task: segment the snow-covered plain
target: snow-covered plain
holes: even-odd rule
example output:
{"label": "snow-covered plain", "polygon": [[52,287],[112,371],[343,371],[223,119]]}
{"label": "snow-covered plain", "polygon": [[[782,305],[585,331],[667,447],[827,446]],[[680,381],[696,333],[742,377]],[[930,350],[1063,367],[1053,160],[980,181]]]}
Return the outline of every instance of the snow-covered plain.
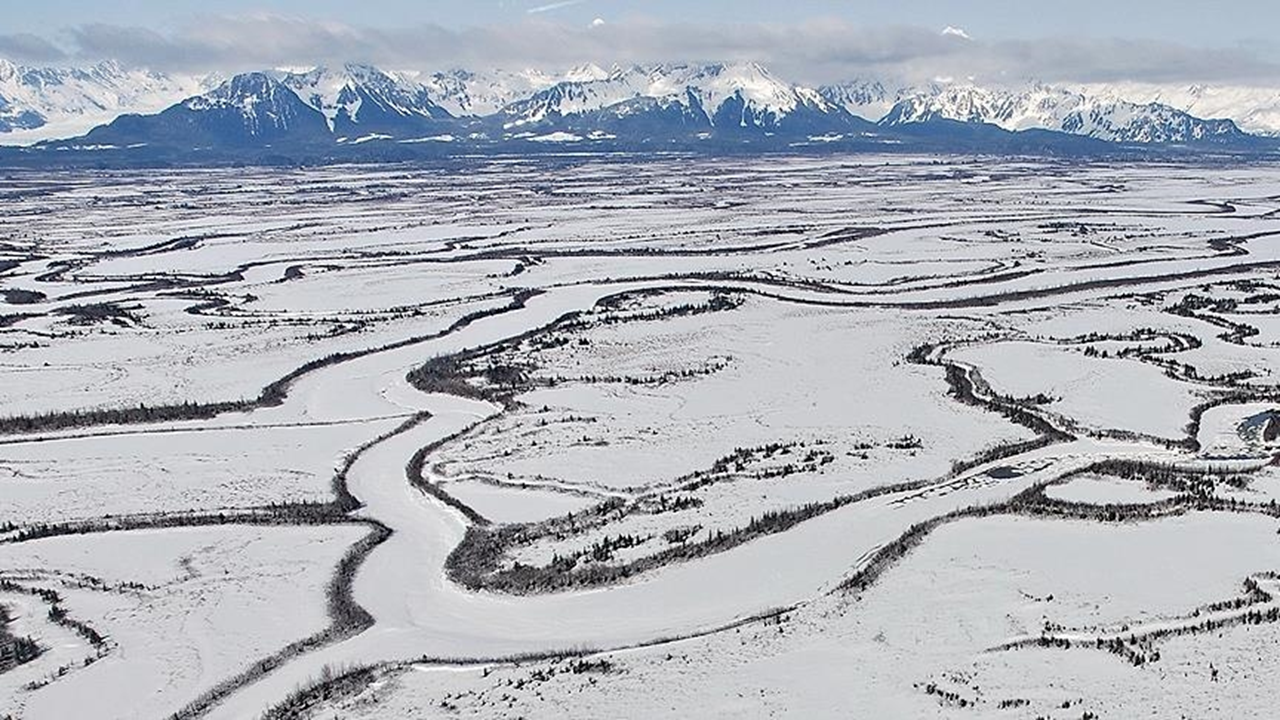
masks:
{"label": "snow-covered plain", "polygon": [[1159,716],[1224,717],[1262,707],[1276,645],[1276,456],[1280,427],[1275,334],[1280,310],[1280,173],[1269,168],[904,158],[724,160],[547,158],[470,161],[457,166],[8,175],[0,188],[7,210],[0,225],[0,461],[0,602],[10,619],[0,636],[32,637],[43,654],[0,675],[0,712],[20,717],[363,717],[1129,717],[1141,706]]}

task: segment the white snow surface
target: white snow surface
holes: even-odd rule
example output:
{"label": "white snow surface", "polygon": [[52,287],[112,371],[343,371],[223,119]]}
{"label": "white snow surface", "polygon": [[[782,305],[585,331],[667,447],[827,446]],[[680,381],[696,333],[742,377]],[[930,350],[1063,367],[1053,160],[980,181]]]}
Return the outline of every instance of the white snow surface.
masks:
{"label": "white snow surface", "polygon": [[[328,628],[336,588],[346,588],[370,621],[230,686],[206,716],[251,719],[333,672],[370,666],[374,682],[328,696],[314,716],[399,717],[447,702],[463,717],[554,716],[1052,717],[1131,716],[1143,701],[1170,717],[1209,701],[1251,712],[1275,687],[1275,627],[1243,622],[1203,633],[1195,623],[1274,605],[1245,587],[1274,588],[1277,477],[1275,332],[1280,174],[1268,166],[1215,167],[893,157],[732,159],[476,159],[465,173],[397,166],[14,175],[0,230],[0,341],[6,428],[0,438],[0,578],[57,590],[69,615],[108,636],[103,651],[50,618],[45,600],[7,585],[0,592],[13,632],[45,643],[46,654],[0,676],[0,710],[24,717],[165,717],[282,648]],[[623,576],[519,593],[467,586],[448,556],[483,530],[521,538],[494,561],[500,570],[565,561],[597,573],[635,567]],[[1090,469],[1101,460],[1142,461],[1167,473],[1204,473],[1203,503]],[[1132,644],[1168,657],[1136,667],[1096,643],[1141,630],[1185,631]],[[391,533],[339,579],[334,568],[374,522]],[[146,415],[184,402],[237,404],[176,421]],[[1149,505],[1160,517],[1095,518],[1099,505]],[[1072,639],[1072,648],[1002,647],[1043,633]],[[746,71],[734,81],[768,103],[768,82]],[[327,504],[342,486],[361,504],[347,515]],[[585,651],[591,667],[526,656]],[[1071,501],[1069,508],[1030,517],[1021,503]],[[580,83],[608,82],[599,68],[579,69]],[[409,483],[418,452],[428,493]],[[408,380],[430,360],[427,390]],[[681,555],[680,544],[705,542],[709,551]]]}

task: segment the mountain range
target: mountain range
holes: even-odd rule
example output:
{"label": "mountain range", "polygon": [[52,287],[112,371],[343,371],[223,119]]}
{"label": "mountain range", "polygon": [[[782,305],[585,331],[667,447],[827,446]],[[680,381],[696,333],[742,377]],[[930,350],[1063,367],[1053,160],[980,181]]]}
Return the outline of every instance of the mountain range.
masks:
{"label": "mountain range", "polygon": [[[1083,153],[1175,148],[1181,151],[1269,151],[1280,146],[1280,91],[1198,87],[1178,89],[1133,85],[1074,87],[1036,83],[1008,86],[938,81],[915,85],[881,79],[811,87],[782,80],[756,62],[599,67],[587,64],[563,72],[503,71],[391,72],[367,65],[268,70],[228,76],[174,76],[104,62],[87,68],[29,68],[0,60],[0,142],[22,147],[5,149],[0,156],[20,163],[92,153],[180,162],[269,153],[284,159],[395,158],[468,149],[613,149],[822,147],[1013,152],[1034,151]],[[1217,116],[1207,119],[1188,111],[1201,107]]]}

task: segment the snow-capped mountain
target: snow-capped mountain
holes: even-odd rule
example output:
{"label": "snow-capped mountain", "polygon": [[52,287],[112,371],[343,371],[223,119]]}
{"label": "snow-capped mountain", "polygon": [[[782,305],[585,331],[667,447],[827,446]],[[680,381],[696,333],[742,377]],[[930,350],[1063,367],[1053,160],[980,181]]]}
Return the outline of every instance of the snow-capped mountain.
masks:
{"label": "snow-capped mountain", "polygon": [[889,90],[885,81],[875,80],[855,80],[836,85],[825,85],[818,88],[819,94],[829,103],[842,109],[849,114],[875,122],[880,121],[909,90]]}
{"label": "snow-capped mountain", "polygon": [[730,64],[634,66],[590,74],[587,78],[563,81],[503,108],[500,114],[507,129],[564,122],[597,121],[608,125],[635,121],[638,117],[651,114],[679,120],[684,125],[719,129],[776,130],[788,125],[846,127],[852,118],[814,90],[781,81],[757,63]]}
{"label": "snow-capped mountain", "polygon": [[180,144],[188,148],[267,146],[277,143],[299,144],[332,139],[331,130],[324,115],[301,99],[293,90],[267,73],[260,72],[237,75],[210,91],[187,99],[155,115],[124,115],[107,125],[96,128],[85,136],[84,141],[93,146],[135,146]]}
{"label": "snow-capped mountain", "polygon": [[430,90],[409,75],[386,72],[367,65],[348,64],[336,69],[320,67],[306,72],[278,72],[274,76],[307,104],[321,113],[334,133],[343,136],[360,133],[391,132],[407,129],[419,129],[437,121],[449,121],[452,117],[449,112],[432,101]]}
{"label": "snow-capped mountain", "polygon": [[114,62],[104,62],[83,68],[23,67],[0,58],[0,142],[33,142],[44,139],[77,135],[128,112],[157,112],[210,87],[210,79],[205,77],[170,75],[138,69],[127,69]]}
{"label": "snow-capped mountain", "polygon": [[1009,130],[1045,129],[1114,142],[1137,143],[1220,143],[1242,140],[1245,134],[1230,120],[1197,118],[1168,106],[1155,103],[1141,104],[1089,95],[1066,89],[1039,85],[1023,90],[1011,90],[984,88],[969,84],[945,84],[920,90],[900,92],[898,99],[879,122],[886,126],[923,122],[938,118],[973,123],[987,123]]}
{"label": "snow-capped mountain", "polygon": [[561,75],[532,69],[516,72],[497,70],[481,72],[458,69],[432,74],[421,79],[422,84],[427,87],[435,102],[456,117],[482,117],[494,115],[505,107],[562,82],[578,82],[605,78],[609,74],[597,66],[589,64],[573,68]]}
{"label": "snow-capped mountain", "polygon": [[1086,95],[1141,104],[1156,103],[1171,107],[1197,117],[1229,118],[1246,132],[1263,136],[1280,137],[1280,88],[1270,87],[1195,84],[1191,85],[1162,85],[1131,83],[1082,85],[1077,89]]}
{"label": "snow-capped mountain", "polygon": [[[1091,88],[1043,85],[987,86],[971,81],[912,85],[882,77],[814,88],[784,80],[755,62],[732,63],[631,65],[606,68],[588,64],[560,72],[389,71],[361,64],[245,73],[210,87],[203,80],[179,79],[108,63],[84,70],[33,70],[0,64],[0,134],[14,139],[35,126],[46,132],[50,117],[97,117],[111,120],[72,140],[39,143],[38,149],[147,148],[173,159],[195,150],[239,152],[263,148],[283,157],[302,147],[311,156],[410,158],[444,147],[503,146],[516,152],[576,142],[628,149],[663,145],[765,144],[781,148],[807,146],[1015,152],[1107,153],[1109,145],[1234,148],[1250,151],[1280,147],[1243,132],[1231,119],[1209,119],[1154,100],[1133,103],[1122,95],[1133,90],[1117,86]],[[1248,120],[1257,128],[1280,116],[1280,94],[1251,93]],[[1222,95],[1209,88],[1195,88],[1176,98],[1205,108],[1224,108],[1245,94]],[[168,94],[197,87],[159,112],[153,105]]]}

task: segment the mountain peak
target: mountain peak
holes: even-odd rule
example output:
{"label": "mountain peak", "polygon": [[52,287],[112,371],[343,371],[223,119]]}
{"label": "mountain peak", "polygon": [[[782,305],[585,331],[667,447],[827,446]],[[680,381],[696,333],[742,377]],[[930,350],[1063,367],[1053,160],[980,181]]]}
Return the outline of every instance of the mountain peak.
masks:
{"label": "mountain peak", "polygon": [[204,94],[189,99],[186,104],[193,109],[199,109],[215,104],[239,105],[248,109],[264,102],[269,102],[276,98],[279,92],[284,89],[282,84],[265,72],[255,71],[236,75]]}
{"label": "mountain peak", "polygon": [[588,82],[608,79],[614,74],[593,63],[586,63],[586,64],[575,66],[565,73],[564,80],[570,82]]}

